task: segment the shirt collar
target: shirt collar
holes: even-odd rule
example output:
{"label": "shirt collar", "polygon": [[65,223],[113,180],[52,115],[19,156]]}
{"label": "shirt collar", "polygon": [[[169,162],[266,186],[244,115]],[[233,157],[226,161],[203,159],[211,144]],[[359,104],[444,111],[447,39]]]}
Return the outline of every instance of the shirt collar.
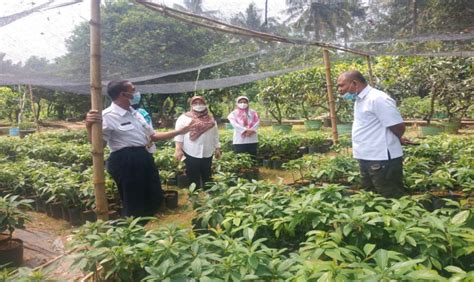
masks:
{"label": "shirt collar", "polygon": [[128,111],[119,106],[113,102],[112,101],[111,108],[112,106],[112,111],[120,115],[120,116],[124,116]]}
{"label": "shirt collar", "polygon": [[368,85],[357,95],[357,99],[361,100],[362,99],[369,93],[372,88],[370,85]]}

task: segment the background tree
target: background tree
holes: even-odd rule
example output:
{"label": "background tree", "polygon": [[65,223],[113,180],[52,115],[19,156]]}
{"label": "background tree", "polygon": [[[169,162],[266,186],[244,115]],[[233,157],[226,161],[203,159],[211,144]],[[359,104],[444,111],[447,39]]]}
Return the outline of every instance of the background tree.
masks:
{"label": "background tree", "polygon": [[[460,118],[464,116],[469,112],[472,105],[472,89],[474,89],[472,63],[472,58],[453,58],[405,57],[380,57],[374,67],[374,72],[378,79],[378,83],[381,88],[399,101],[412,97],[426,98],[430,100],[430,109],[428,114],[424,114],[425,120],[430,121],[434,114],[441,111],[449,118]],[[444,109],[438,108],[438,105]]]}
{"label": "background tree", "polygon": [[[129,5],[127,1],[122,0],[106,3],[102,10],[102,73],[104,80],[116,78],[134,77],[159,73],[167,70],[183,68],[198,64],[202,64],[211,47],[222,41],[223,35],[192,25],[186,24],[158,14],[139,5]],[[88,79],[88,58],[89,30],[88,23],[84,22],[75,28],[72,36],[66,41],[68,53],[57,62],[64,68],[64,72],[70,73],[83,74],[79,79]]]}
{"label": "background tree", "polygon": [[259,88],[260,90],[257,97],[259,102],[263,104],[272,117],[276,120],[278,124],[282,124],[283,118],[292,116],[296,113],[297,109],[297,100],[295,99],[296,95],[291,91],[290,92],[287,84],[286,84],[283,76],[279,76],[266,79],[258,82]]}
{"label": "background tree", "polygon": [[217,15],[218,11],[206,10],[203,7],[203,1],[201,0],[184,0],[184,1],[183,5],[177,4],[173,4],[173,8],[180,10],[191,12],[197,14],[203,15],[209,17],[213,17]]}
{"label": "background tree", "polygon": [[274,30],[279,24],[276,18],[272,17],[266,17],[262,17],[261,11],[258,10],[256,5],[252,1],[246,9],[244,14],[241,12],[233,16],[229,21],[233,24],[238,25],[254,30],[259,31],[265,31],[263,32],[270,31]]}
{"label": "background tree", "polygon": [[286,12],[289,16],[285,21],[293,24],[297,32],[301,31],[307,36],[317,41],[325,41],[338,39],[338,33],[341,33],[345,43],[349,40],[349,37],[354,27],[353,23],[357,19],[365,17],[365,8],[360,0],[352,1],[341,1],[319,0],[308,1],[306,0],[286,0],[287,7]]}
{"label": "background tree", "polygon": [[20,106],[21,93],[14,91],[9,87],[0,87],[0,119],[6,119],[12,123],[17,123],[18,114],[20,110]]}
{"label": "background tree", "polygon": [[[391,0],[389,1],[379,1],[377,5],[369,5],[366,20],[367,24],[361,27],[363,38],[368,41],[378,41],[379,43],[370,44],[365,46],[375,51],[388,52],[399,52],[403,51],[408,52],[414,51],[421,52],[445,51],[450,52],[458,50],[470,50],[470,41],[461,39],[448,39],[449,36],[454,34],[465,35],[469,33],[470,26],[472,26],[472,13],[474,10],[473,2],[468,0],[437,1],[435,0],[407,0],[397,1]],[[440,40],[447,40],[443,42]]]}

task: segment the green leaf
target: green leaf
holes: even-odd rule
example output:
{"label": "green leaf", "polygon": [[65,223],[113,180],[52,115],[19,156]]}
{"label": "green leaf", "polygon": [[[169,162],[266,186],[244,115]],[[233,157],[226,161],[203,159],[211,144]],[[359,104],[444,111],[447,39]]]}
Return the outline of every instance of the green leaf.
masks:
{"label": "green leaf", "polygon": [[430,216],[429,218],[429,222],[435,227],[440,230],[444,231],[445,229],[445,227],[443,221],[438,218],[434,216]]}
{"label": "green leaf", "polygon": [[465,274],[466,272],[460,268],[455,266],[449,265],[451,266],[448,266],[444,268],[445,270],[450,272],[453,273]]}
{"label": "green leaf", "polygon": [[451,219],[451,223],[454,224],[459,225],[465,222],[468,218],[470,214],[471,213],[467,210],[465,210],[458,213]]}
{"label": "green leaf", "polygon": [[248,258],[248,262],[250,266],[254,269],[256,269],[258,266],[258,260],[255,254],[253,254]]}
{"label": "green leaf", "polygon": [[255,231],[251,228],[245,228],[243,234],[244,232],[244,236],[247,240],[251,241],[253,238],[255,234]]}
{"label": "green leaf", "polygon": [[199,277],[202,271],[202,264],[200,259],[198,258],[196,258],[191,264],[191,266],[193,273],[196,277]]}
{"label": "green leaf", "polygon": [[332,250],[327,250],[326,249],[325,254],[328,256],[336,260],[343,261],[344,261],[344,260],[341,255],[339,250],[335,249],[330,249]]}
{"label": "green leaf", "polygon": [[375,254],[374,258],[377,264],[378,267],[379,265],[379,268],[384,269],[387,267],[388,259],[388,254],[387,250],[383,249],[379,249]]}
{"label": "green leaf", "polygon": [[433,265],[436,269],[440,270],[442,269],[442,265],[440,261],[437,259],[433,257],[431,257],[430,260]]}
{"label": "green leaf", "polygon": [[375,249],[376,245],[374,244],[367,243],[363,248],[363,250],[366,256],[367,256]]}
{"label": "green leaf", "polygon": [[412,279],[417,280],[422,280],[420,279],[427,280],[436,280],[440,281],[445,280],[442,276],[440,276],[437,272],[433,270],[423,269],[424,270],[420,270],[414,271],[408,274],[407,276]]}
{"label": "green leaf", "polygon": [[412,237],[408,235],[407,234],[406,238],[405,238],[408,243],[414,247],[418,246],[417,245],[416,240]]}
{"label": "green leaf", "polygon": [[396,263],[391,266],[390,269],[393,269],[394,271],[404,273],[410,270],[410,268],[411,268],[417,264],[422,262],[425,260],[423,259],[412,259],[414,260],[410,260]]}
{"label": "green leaf", "polygon": [[343,228],[343,233],[345,237],[346,235],[346,237],[351,233],[352,229],[352,228],[351,224],[346,224]]}
{"label": "green leaf", "polygon": [[327,272],[323,274],[317,281],[318,282],[331,282],[332,280],[332,274],[329,272]]}

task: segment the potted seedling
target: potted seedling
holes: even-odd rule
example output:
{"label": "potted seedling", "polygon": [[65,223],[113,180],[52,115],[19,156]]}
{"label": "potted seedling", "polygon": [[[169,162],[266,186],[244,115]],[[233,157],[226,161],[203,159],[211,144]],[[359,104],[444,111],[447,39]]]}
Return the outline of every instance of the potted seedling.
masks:
{"label": "potted seedling", "polygon": [[350,135],[352,131],[353,113],[352,109],[346,108],[340,110],[337,114],[338,123],[337,124],[337,130],[338,134],[342,135],[344,134],[348,134]]}
{"label": "potted seedling", "polygon": [[274,156],[271,158],[272,162],[272,168],[275,169],[281,169],[283,164],[283,162],[280,156]]}
{"label": "potted seedling", "polygon": [[188,177],[185,172],[185,163],[183,162],[179,162],[179,166],[178,164],[176,175],[177,173],[177,184],[178,188],[187,188],[190,184],[189,178]]}
{"label": "potted seedling", "polygon": [[169,189],[168,184],[170,179],[175,178],[177,174],[173,171],[164,170],[160,170],[160,177],[162,181],[165,186],[164,192],[166,208],[173,209],[178,207],[178,191],[173,189]]}
{"label": "potted seedling", "polygon": [[31,200],[19,200],[17,195],[7,195],[0,198],[0,265],[5,265],[19,267],[23,261],[23,241],[20,239],[13,238],[13,233],[16,228],[23,228],[25,222],[29,219],[22,209],[31,209],[30,204]]}

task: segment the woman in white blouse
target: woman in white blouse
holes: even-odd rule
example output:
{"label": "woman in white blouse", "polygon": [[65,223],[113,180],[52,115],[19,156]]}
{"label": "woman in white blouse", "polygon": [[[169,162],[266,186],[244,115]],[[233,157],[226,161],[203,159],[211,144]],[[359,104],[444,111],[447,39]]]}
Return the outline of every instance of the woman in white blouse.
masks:
{"label": "woman in white blouse", "polygon": [[178,135],[174,138],[175,142],[175,158],[180,161],[184,159],[186,167],[186,173],[191,183],[195,183],[199,187],[203,187],[205,183],[210,181],[212,173],[211,169],[212,165],[212,161],[214,154],[218,159],[221,155],[218,131],[217,125],[213,117],[209,114],[205,99],[201,96],[195,96],[190,99],[191,110],[181,115],[176,122],[176,128],[181,128],[186,125],[193,124],[192,129],[187,133],[182,135]]}
{"label": "woman in white blouse", "polygon": [[228,120],[232,125],[234,129],[233,140],[233,148],[236,153],[247,153],[253,156],[255,160],[257,155],[258,141],[257,131],[260,121],[259,117],[256,111],[249,109],[249,101],[248,97],[244,96],[239,96],[236,100],[237,104],[237,108],[228,115]]}

